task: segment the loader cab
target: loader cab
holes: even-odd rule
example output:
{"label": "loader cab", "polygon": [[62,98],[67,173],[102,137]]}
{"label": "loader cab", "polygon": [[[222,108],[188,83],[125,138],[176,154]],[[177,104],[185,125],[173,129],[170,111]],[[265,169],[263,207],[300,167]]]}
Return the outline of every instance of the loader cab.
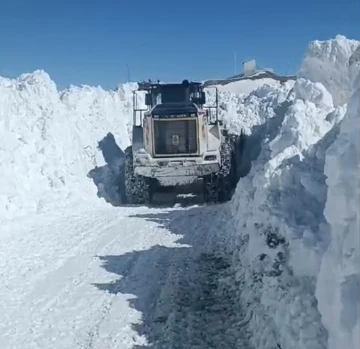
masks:
{"label": "loader cab", "polygon": [[156,84],[146,83],[139,86],[139,89],[147,90],[147,94],[145,96],[145,102],[146,106],[152,108],[157,105],[162,104],[168,105],[169,104],[196,104],[197,107],[201,108],[206,102],[206,97],[201,83],[195,82],[189,82],[188,80],[184,80],[182,83],[172,84],[162,84],[158,83]]}
{"label": "loader cab", "polygon": [[[204,84],[199,82],[191,82],[184,80],[180,83],[170,83],[150,82],[142,82],[138,83],[138,89],[133,92],[133,107],[134,125],[141,125],[144,117],[156,117],[158,110],[162,114],[167,112],[172,115],[197,114],[191,116],[197,116],[205,113],[209,124],[215,124],[219,122],[218,115],[218,90],[216,86],[207,86],[206,89],[211,90],[215,90],[215,100],[213,105],[206,105],[207,102]],[[139,104],[138,95],[145,92],[144,101],[140,104],[144,104],[144,108],[139,108]]]}

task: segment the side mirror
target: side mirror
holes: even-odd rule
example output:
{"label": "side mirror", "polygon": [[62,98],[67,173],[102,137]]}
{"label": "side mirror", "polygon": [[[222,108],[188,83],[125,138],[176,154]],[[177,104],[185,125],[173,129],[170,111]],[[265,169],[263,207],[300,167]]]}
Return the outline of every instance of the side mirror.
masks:
{"label": "side mirror", "polygon": [[151,106],[152,104],[152,95],[150,94],[146,94],[145,97],[145,103],[147,106]]}
{"label": "side mirror", "polygon": [[199,104],[204,105],[206,102],[206,96],[205,92],[201,92],[201,95],[199,99],[200,99]]}

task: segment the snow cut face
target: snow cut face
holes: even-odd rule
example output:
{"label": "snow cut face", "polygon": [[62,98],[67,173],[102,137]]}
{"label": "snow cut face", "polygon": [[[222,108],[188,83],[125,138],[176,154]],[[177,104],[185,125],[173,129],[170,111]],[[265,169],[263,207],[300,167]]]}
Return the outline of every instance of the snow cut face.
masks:
{"label": "snow cut face", "polygon": [[[334,210],[331,214],[334,220],[339,216],[335,209],[341,202],[327,198],[331,191],[330,182],[326,182],[327,174],[325,163],[335,141],[341,139],[339,132],[346,122],[343,117],[352,104],[346,105],[350,84],[348,76],[348,60],[360,43],[338,37],[330,42],[313,42],[302,66],[300,77],[295,83],[293,94],[289,94],[286,102],[280,103],[271,116],[264,115],[258,139],[254,141],[256,128],[252,127],[248,140],[248,153],[257,143],[260,150],[253,162],[249,174],[239,182],[231,206],[234,218],[233,224],[235,245],[233,264],[236,284],[240,286],[237,294],[240,307],[248,315],[249,339],[255,348],[269,348],[326,349],[340,322],[345,323],[347,330],[357,322],[349,307],[336,314],[327,314],[325,308],[330,309],[336,299],[354,299],[357,282],[355,277],[351,278],[334,297],[327,296],[327,303],[319,292],[322,273],[325,280],[336,280],[336,270],[345,257],[351,255],[349,249],[339,258],[342,248],[335,242],[338,260],[332,263],[333,268],[329,268],[328,260],[323,259],[324,252],[328,253],[334,240],[332,224],[324,210],[330,199]],[[354,246],[354,229],[351,233],[344,228],[339,234],[343,236],[350,235],[348,246]],[[346,72],[344,79],[339,75],[333,81],[329,72],[338,68],[342,72]],[[350,153],[340,161],[353,160],[353,166],[357,166],[356,157]],[[335,344],[333,348],[348,347],[349,341]],[[333,325],[322,319],[333,319],[337,319]],[[334,156],[339,160],[344,155],[339,152]],[[347,189],[335,184],[341,193]],[[338,164],[337,168],[346,168],[345,163]],[[338,171],[333,170],[332,175],[336,178]],[[359,126],[359,112],[355,115]],[[354,201],[349,201],[355,207],[359,207]],[[344,211],[350,214],[345,205]]]}
{"label": "snow cut face", "polygon": [[326,155],[325,173],[327,177],[328,194],[324,213],[331,229],[331,243],[323,258],[317,285],[317,296],[319,300],[319,308],[322,314],[324,323],[329,331],[328,349],[346,348],[355,349],[359,347],[360,329],[360,222],[359,216],[360,198],[360,157],[360,145],[359,141],[360,125],[360,45],[357,50],[351,57],[348,75],[352,82],[352,92],[350,97],[346,114],[341,124],[340,132],[336,140],[329,149]]}
{"label": "snow cut face", "polygon": [[97,199],[96,188],[88,176],[89,170],[104,164],[103,155],[97,145],[110,131],[121,149],[130,144],[128,126],[132,117],[131,87],[110,91],[87,86],[70,88],[64,91],[58,92],[56,86],[47,73],[39,70],[31,74],[23,74],[16,79],[0,78],[0,118],[1,128],[0,151],[0,178],[2,185],[0,191],[0,219],[10,218],[16,215],[42,211],[44,209],[66,204],[69,200]]}

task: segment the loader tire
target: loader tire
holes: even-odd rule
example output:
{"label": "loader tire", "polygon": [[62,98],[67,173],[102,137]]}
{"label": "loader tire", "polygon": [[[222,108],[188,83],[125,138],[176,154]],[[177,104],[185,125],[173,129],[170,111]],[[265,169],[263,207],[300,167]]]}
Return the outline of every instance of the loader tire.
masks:
{"label": "loader tire", "polygon": [[134,173],[133,158],[133,154],[131,145],[125,149],[124,170],[124,192],[125,200],[124,200],[126,204],[150,204],[152,197],[152,186],[151,179]]}
{"label": "loader tire", "polygon": [[220,171],[204,177],[204,196],[206,202],[220,203],[225,202],[230,200],[233,194],[233,192],[236,186],[236,164],[235,151],[236,137],[229,138],[221,145],[220,152],[221,160],[221,164]]}

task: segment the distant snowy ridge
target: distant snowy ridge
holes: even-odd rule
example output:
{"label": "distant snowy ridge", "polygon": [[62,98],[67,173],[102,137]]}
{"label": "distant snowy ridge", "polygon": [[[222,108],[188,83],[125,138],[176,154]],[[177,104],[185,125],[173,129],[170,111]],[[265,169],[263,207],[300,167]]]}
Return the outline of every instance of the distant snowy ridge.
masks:
{"label": "distant snowy ridge", "polygon": [[248,94],[252,91],[264,85],[279,86],[292,84],[296,81],[296,76],[281,76],[274,73],[270,71],[260,70],[251,75],[247,76],[241,75],[226,79],[210,80],[204,82],[204,85],[210,89],[216,86],[220,92],[224,91],[233,93],[238,94]]}
{"label": "distant snowy ridge", "polygon": [[[336,239],[337,234],[332,228],[332,221],[338,217],[335,207],[343,204],[327,197],[327,190],[325,162],[327,151],[336,140],[343,144],[337,136],[347,109],[346,101],[350,94],[348,75],[349,59],[360,43],[338,35],[334,40],[311,43],[302,66],[300,77],[295,83],[293,92],[284,103],[272,106],[275,113],[269,115],[263,111],[260,125],[253,127],[248,138],[247,154],[258,148],[249,174],[239,182],[233,200],[229,205],[235,218],[228,228],[234,232],[232,244],[236,246],[233,258],[233,266],[235,277],[227,281],[234,284],[234,291],[238,298],[239,307],[247,316],[246,322],[249,340],[256,349],[278,348],[287,349],[328,349],[351,347],[358,332],[354,316],[355,310],[346,314],[347,324],[342,326],[346,329],[339,337],[337,330],[344,319],[344,313],[336,312],[330,315],[331,302],[339,298],[339,292],[335,291],[335,297],[323,299],[322,290],[330,287],[322,283],[322,279],[333,280],[329,273],[335,269],[329,269],[326,260],[322,271],[320,266],[324,254],[332,256],[332,265],[337,269],[343,262],[343,258],[327,249],[331,244],[336,251],[343,249]],[[355,305],[359,300],[357,273],[350,268],[349,274],[354,275],[349,282],[347,295]],[[358,232],[355,228],[356,219],[352,213],[354,228],[348,233],[349,244],[358,242]],[[348,158],[341,161],[352,161],[354,169],[358,164],[352,147],[349,142]],[[358,255],[353,251],[348,264],[355,267]],[[334,207],[331,220],[323,208]],[[353,114],[353,121],[359,125],[359,112]],[[353,208],[360,207],[354,192]],[[345,77],[332,79],[339,72],[345,72]],[[339,195],[345,195],[344,188],[339,187]],[[338,152],[335,156],[338,160],[342,156]],[[322,73],[325,66],[327,74]],[[329,196],[333,190],[330,185]],[[355,108],[354,103],[348,106]]]}

